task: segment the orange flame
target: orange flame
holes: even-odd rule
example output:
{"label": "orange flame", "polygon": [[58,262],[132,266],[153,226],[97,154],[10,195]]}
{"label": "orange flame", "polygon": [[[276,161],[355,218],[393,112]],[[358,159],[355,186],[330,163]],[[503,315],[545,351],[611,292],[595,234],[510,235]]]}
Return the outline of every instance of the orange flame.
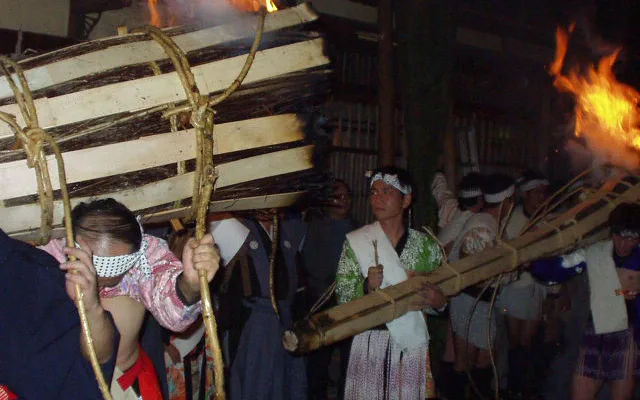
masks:
{"label": "orange flame", "polygon": [[558,90],[570,93],[575,97],[575,136],[584,136],[591,149],[601,160],[632,169],[637,168],[640,164],[640,115],[638,111],[640,95],[634,88],[617,81],[612,69],[621,49],[608,56],[602,58],[597,66],[591,65],[584,73],[574,68],[566,75],[561,74],[567,51],[569,37],[573,30],[573,26],[567,31],[559,28],[556,33],[556,51],[555,58],[550,68],[550,74],[555,77],[554,85]]}
{"label": "orange flame", "polygon": [[231,3],[237,8],[243,11],[252,11],[256,12],[260,10],[261,7],[266,7],[268,12],[274,12],[278,10],[278,9],[273,0],[230,0]]}
{"label": "orange flame", "polygon": [[148,2],[147,2],[150,14],[150,20],[149,24],[154,26],[160,28],[163,26],[161,17],[157,7],[157,4],[158,0],[148,0]]}

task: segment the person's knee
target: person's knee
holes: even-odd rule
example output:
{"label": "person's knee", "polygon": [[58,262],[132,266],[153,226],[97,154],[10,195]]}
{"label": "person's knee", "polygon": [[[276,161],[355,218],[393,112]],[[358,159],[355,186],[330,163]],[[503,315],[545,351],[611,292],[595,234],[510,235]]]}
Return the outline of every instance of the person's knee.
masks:
{"label": "person's knee", "polygon": [[594,400],[598,392],[602,385],[602,381],[596,381],[590,378],[579,375],[574,375],[572,382],[572,400]]}
{"label": "person's knee", "polygon": [[456,355],[454,363],[454,370],[458,372],[464,372],[469,370],[469,363],[467,358],[465,357],[460,356]]}
{"label": "person's knee", "polygon": [[612,395],[611,396],[612,400],[631,400],[633,397],[634,379],[626,379],[628,380],[615,381],[612,383],[611,388]]}

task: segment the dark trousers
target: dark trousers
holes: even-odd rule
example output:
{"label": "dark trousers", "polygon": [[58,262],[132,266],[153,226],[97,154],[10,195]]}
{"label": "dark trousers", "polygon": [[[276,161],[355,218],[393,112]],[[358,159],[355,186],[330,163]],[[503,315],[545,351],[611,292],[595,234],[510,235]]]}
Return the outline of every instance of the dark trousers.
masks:
{"label": "dark trousers", "polygon": [[308,396],[309,400],[323,400],[327,399],[327,391],[329,383],[329,367],[335,347],[336,346],[327,346],[316,350],[308,355],[307,360],[307,370]]}

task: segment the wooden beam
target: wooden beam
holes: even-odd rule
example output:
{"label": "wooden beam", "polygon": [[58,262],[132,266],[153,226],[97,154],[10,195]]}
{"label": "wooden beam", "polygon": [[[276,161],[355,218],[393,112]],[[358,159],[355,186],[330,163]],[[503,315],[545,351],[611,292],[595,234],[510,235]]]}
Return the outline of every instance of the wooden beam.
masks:
{"label": "wooden beam", "polygon": [[395,130],[396,126],[395,115],[395,88],[393,31],[393,0],[380,0],[378,7],[378,27],[379,31],[378,52],[378,152],[378,165],[385,166],[395,165],[395,149],[396,139]]}
{"label": "wooden beam", "polygon": [[[111,176],[170,164],[195,158],[196,150],[195,133],[193,129],[148,136],[135,140],[63,153],[68,184]],[[216,154],[221,154],[302,140],[303,136],[301,122],[294,113],[274,116],[244,120],[217,125],[214,132]],[[25,160],[0,163],[0,182],[4,182],[0,190],[0,200],[20,197],[37,193],[37,186],[34,169],[28,167]],[[54,156],[50,154],[47,158],[50,171],[55,171],[57,167]],[[54,173],[51,176],[54,190],[60,189],[58,175]]]}
{"label": "wooden beam", "polygon": [[[304,170],[312,168],[311,158],[313,150],[313,145],[297,148],[251,157],[217,166],[217,170],[221,178],[216,183],[216,188],[219,188],[258,179]],[[81,202],[94,199],[111,197],[124,204],[133,211],[137,211],[170,203],[192,197],[193,179],[193,173],[187,173],[142,186],[96,196],[76,198],[71,199],[72,207]],[[40,229],[40,208],[38,203],[9,207],[0,207],[0,227],[9,234],[22,231]],[[63,206],[61,201],[55,201],[54,206],[54,212],[53,225],[61,225],[63,214]]]}
{"label": "wooden beam", "polygon": [[[32,91],[41,89],[85,76],[129,65],[139,64],[168,58],[163,49],[152,40],[148,40],[108,46],[113,37],[95,41],[104,43],[106,48],[26,70],[25,76]],[[242,39],[246,39],[255,35],[256,18],[252,18],[250,22],[246,19],[240,19],[229,24],[196,31],[171,37],[185,53]],[[266,33],[294,26],[316,20],[318,17],[308,4],[301,5],[270,14],[266,17],[264,31]],[[0,79],[0,98],[14,97],[6,79]],[[20,62],[33,62],[33,57]]]}
{"label": "wooden beam", "polygon": [[[131,82],[124,82],[108,85],[57,97],[36,99],[35,103],[40,123],[44,129],[130,111],[140,110],[169,103],[185,101],[186,95],[176,72],[165,74],[147,77]],[[257,52],[253,65],[244,81],[247,84],[311,68],[328,64],[329,60],[324,54],[324,39],[316,39]],[[202,65],[192,68],[197,85],[201,93],[206,94],[217,92],[227,88],[235,79],[245,62],[246,54]],[[17,104],[0,107],[1,111],[15,115],[20,125],[25,126]],[[0,124],[0,139],[13,136],[11,128],[6,124]]]}
{"label": "wooden beam", "polygon": [[[298,202],[307,192],[303,191],[297,191],[295,192],[283,193],[279,194],[232,199],[219,200],[210,202],[209,211],[212,213],[261,209],[288,207]],[[188,214],[190,207],[183,207],[178,209],[169,210],[151,214],[145,214],[142,218],[142,223],[160,223],[175,218],[182,218]]]}

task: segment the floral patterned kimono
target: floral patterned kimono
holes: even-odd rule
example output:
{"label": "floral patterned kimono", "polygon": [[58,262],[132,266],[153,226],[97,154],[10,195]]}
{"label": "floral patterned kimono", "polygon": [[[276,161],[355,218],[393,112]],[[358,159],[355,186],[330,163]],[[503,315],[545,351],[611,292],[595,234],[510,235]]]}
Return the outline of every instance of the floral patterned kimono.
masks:
{"label": "floral patterned kimono", "polygon": [[[389,323],[355,336],[352,344],[346,380],[345,399],[389,399],[394,398],[423,399],[427,397],[428,387],[433,389],[433,383],[427,380],[431,377],[428,355],[428,333],[422,312],[416,311],[404,315]],[[408,229],[394,249],[377,222],[348,234],[339,263],[336,280],[337,284],[336,292],[338,303],[346,303],[364,295],[366,288],[365,277],[369,267],[374,265],[364,253],[369,252],[370,234],[375,229],[380,262],[384,267],[384,277],[382,287],[393,285],[407,278],[406,271],[430,272],[441,266],[442,254],[435,240],[413,229]],[[397,262],[397,271],[393,271],[392,262],[395,258]],[[408,325],[401,323],[403,318],[409,318]],[[365,243],[364,249],[360,244]]]}

